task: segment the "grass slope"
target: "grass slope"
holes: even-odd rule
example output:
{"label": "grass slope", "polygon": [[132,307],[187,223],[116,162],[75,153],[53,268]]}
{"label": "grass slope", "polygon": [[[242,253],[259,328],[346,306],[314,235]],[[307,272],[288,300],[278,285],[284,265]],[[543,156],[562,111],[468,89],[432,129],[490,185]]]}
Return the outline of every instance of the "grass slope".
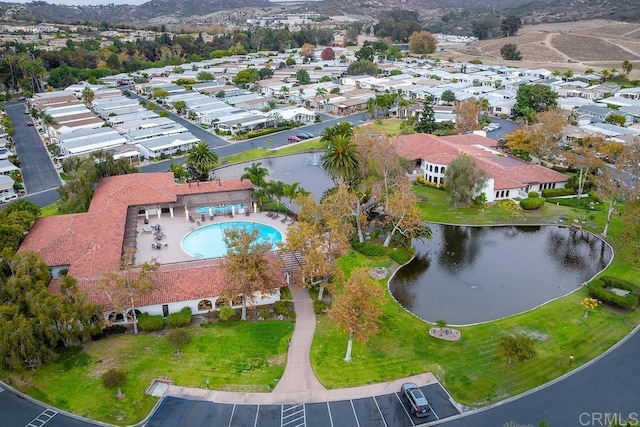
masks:
{"label": "grass slope", "polygon": [[[580,302],[586,296],[586,289],[581,290],[529,312],[486,324],[461,328],[462,338],[459,342],[442,341],[428,335],[429,324],[406,312],[387,292],[379,333],[371,337],[368,344],[354,343],[353,360],[348,364],[342,361],[346,348],[348,334],[338,330],[325,316],[319,319],[311,353],[312,364],[321,382],[329,388],[347,387],[391,380],[429,371],[435,375],[458,402],[471,406],[483,406],[538,386],[569,371],[568,361],[570,353],[575,356],[574,368],[600,354],[621,339],[640,323],[640,310],[628,313],[601,306],[585,320]],[[421,198],[424,218],[431,221],[461,224],[535,224],[569,222],[586,218],[584,225],[596,231],[602,230],[605,212],[584,215],[584,211],[548,204],[538,211],[526,213],[509,202],[454,210],[447,205],[445,191],[416,186],[416,191]],[[540,337],[536,341],[537,358],[521,364],[508,365],[498,346],[497,335],[521,331]],[[342,268],[348,274],[357,265],[372,267],[389,264],[388,260],[371,260],[353,251],[342,260]],[[618,257],[605,273],[634,280],[640,273],[639,267]],[[614,234],[621,230],[620,219],[615,217],[611,229]],[[386,279],[378,284],[386,289]]]}
{"label": "grass slope", "polygon": [[[181,357],[174,357],[174,351],[162,335],[148,334],[114,336],[87,344],[81,352],[66,352],[57,363],[36,370],[11,374],[7,379],[24,392],[47,403],[86,417],[120,425],[138,422],[148,414],[157,399],[143,394],[154,378],[169,377],[178,385],[205,388],[205,380],[209,379],[211,389],[251,392],[268,392],[274,387],[284,371],[289,340],[293,331],[294,322],[274,320],[254,323],[237,322],[212,324],[209,328],[189,328],[193,340],[183,349]],[[116,400],[114,391],[105,389],[101,382],[101,374],[111,368],[121,369],[127,373],[127,382],[123,390],[125,398]]]}

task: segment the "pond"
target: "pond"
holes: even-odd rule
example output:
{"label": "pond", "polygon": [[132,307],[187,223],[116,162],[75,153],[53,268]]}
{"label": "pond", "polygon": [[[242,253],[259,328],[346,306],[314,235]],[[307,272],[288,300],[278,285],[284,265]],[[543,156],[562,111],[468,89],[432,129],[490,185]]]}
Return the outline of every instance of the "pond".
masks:
{"label": "pond", "polygon": [[568,227],[548,226],[524,226],[470,227],[430,224],[434,235],[431,240],[415,241],[416,258],[398,271],[390,282],[390,291],[401,305],[422,319],[432,322],[442,319],[452,325],[462,325],[490,321],[526,311],[551,300],[566,295],[589,280],[607,266],[613,255],[610,246],[596,236],[581,230]]}

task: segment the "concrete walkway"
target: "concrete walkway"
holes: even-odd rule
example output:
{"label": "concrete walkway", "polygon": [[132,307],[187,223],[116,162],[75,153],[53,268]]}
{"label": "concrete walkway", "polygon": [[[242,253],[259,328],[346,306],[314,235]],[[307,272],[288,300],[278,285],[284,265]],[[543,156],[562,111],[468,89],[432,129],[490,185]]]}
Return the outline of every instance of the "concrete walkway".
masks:
{"label": "concrete walkway", "polygon": [[316,319],[312,300],[307,289],[295,285],[290,287],[296,314],[296,321],[288,352],[287,364],[283,375],[273,392],[278,393],[292,393],[322,391],[327,390],[318,380],[311,366],[309,356],[316,325]]}
{"label": "concrete walkway", "polygon": [[437,379],[430,373],[422,374],[394,381],[344,389],[327,390],[318,380],[311,366],[309,356],[316,325],[316,320],[313,308],[313,302],[306,289],[293,285],[291,289],[296,315],[296,321],[288,352],[287,364],[283,376],[272,393],[247,393],[229,392],[170,385],[166,391],[167,395],[206,400],[219,403],[242,404],[283,404],[306,403],[355,399],[397,392],[404,382],[413,382],[420,386],[436,383]]}

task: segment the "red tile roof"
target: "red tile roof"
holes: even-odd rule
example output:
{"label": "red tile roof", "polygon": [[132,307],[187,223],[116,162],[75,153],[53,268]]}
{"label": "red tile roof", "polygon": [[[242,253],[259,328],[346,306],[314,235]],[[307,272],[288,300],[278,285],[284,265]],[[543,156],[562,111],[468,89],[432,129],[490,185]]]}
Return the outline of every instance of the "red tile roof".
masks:
{"label": "red tile roof", "polygon": [[[253,188],[250,181],[240,179],[175,185],[172,173],[138,173],[103,178],[99,181],[88,212],[86,213],[39,218],[26,237],[19,250],[38,252],[49,266],[69,265],[69,273],[78,280],[80,289],[86,293],[92,301],[108,306],[108,301],[98,282],[103,273],[117,270],[122,251],[127,211],[128,207],[176,202],[180,195],[249,190]],[[163,303],[192,299],[220,294],[226,283],[223,279],[218,260],[203,260],[186,263],[163,265],[158,270],[158,289],[144,297],[144,305]]]}
{"label": "red tile roof", "polygon": [[532,165],[514,158],[506,156],[495,151],[496,141],[477,135],[462,135],[439,137],[428,134],[411,134],[392,138],[391,142],[399,156],[412,160],[421,159],[434,164],[447,165],[454,159],[463,153],[471,156],[479,167],[486,171],[489,176],[494,179],[494,189],[498,190],[502,189],[521,188],[530,183],[543,183],[566,182],[566,176],[553,170],[537,165]]}

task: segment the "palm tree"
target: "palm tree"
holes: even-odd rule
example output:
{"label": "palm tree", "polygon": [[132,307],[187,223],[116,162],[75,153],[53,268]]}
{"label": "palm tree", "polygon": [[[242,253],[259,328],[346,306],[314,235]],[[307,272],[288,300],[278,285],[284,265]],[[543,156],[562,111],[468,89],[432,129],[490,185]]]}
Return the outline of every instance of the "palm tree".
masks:
{"label": "palm tree", "polygon": [[330,142],[327,150],[322,158],[322,166],[336,183],[341,182],[347,182],[354,178],[358,170],[359,164],[359,160],[357,146],[350,141],[349,137],[338,135]]}
{"label": "palm tree", "polygon": [[337,124],[331,127],[325,128],[322,134],[321,141],[330,143],[338,136],[343,136],[347,138],[347,139],[353,136],[353,125],[349,122],[345,121]]}
{"label": "palm tree", "polygon": [[41,113],[41,118],[43,125],[44,128],[50,141],[51,137],[50,130],[50,126],[58,124],[56,120],[50,115],[46,113],[42,112],[44,113]]}
{"label": "palm tree", "polygon": [[299,195],[305,195],[309,194],[306,190],[301,187],[300,186],[299,182],[293,182],[295,183],[288,184],[284,184],[284,197],[287,197],[290,201],[294,199]]}
{"label": "palm tree", "polygon": [[277,202],[279,208],[281,204],[281,200],[285,195],[285,183],[279,180],[273,181],[273,180],[268,182],[268,191],[272,196],[276,198]]}
{"label": "palm tree", "polygon": [[218,156],[205,141],[201,141],[188,151],[187,166],[194,169],[199,175],[198,180],[203,181],[208,180],[210,170],[216,166],[218,162]]}
{"label": "palm tree", "polygon": [[244,168],[245,173],[241,176],[241,180],[248,179],[252,183],[254,187],[254,191],[258,191],[259,189],[264,187],[266,184],[265,178],[267,177],[269,172],[267,168],[263,167],[261,162],[256,163],[252,163],[251,166]]}
{"label": "palm tree", "polygon": [[[327,89],[323,87],[320,87],[316,89],[316,97],[321,97],[326,103],[326,99]],[[318,110],[322,109],[320,107],[320,106],[325,104],[321,104],[316,101],[316,102],[318,106]]]}
{"label": "palm tree", "polygon": [[85,103],[90,109],[95,98],[95,93],[89,87],[85,87],[83,91],[82,92],[81,97],[84,103]]}

